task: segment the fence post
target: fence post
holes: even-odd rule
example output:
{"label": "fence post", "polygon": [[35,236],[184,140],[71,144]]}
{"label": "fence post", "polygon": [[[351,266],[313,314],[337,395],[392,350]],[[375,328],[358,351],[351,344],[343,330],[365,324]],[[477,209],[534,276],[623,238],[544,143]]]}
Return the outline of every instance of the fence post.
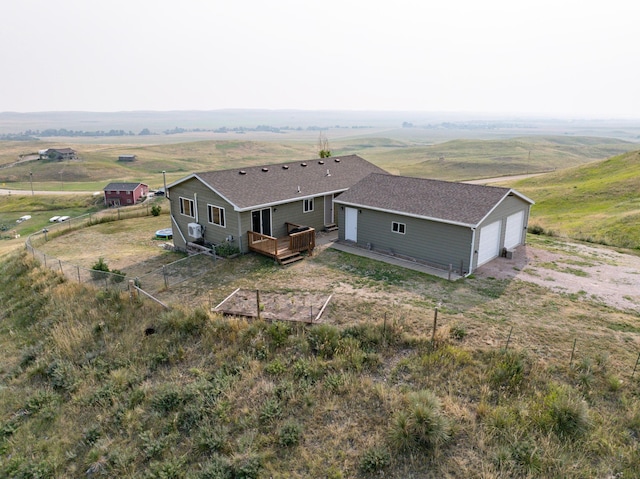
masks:
{"label": "fence post", "polygon": [[163,265],[162,268],[163,277],[164,281],[165,289],[168,289],[168,281],[165,268],[165,265]]}
{"label": "fence post", "polygon": [[576,344],[577,338],[575,338],[573,344],[572,352],[571,353],[570,362],[569,366],[571,367],[572,365],[572,361],[573,361]]}
{"label": "fence post", "polygon": [[260,294],[259,290],[256,290],[256,295],[257,313],[257,319],[259,320],[261,319],[260,312]]}
{"label": "fence post", "polygon": [[511,326],[510,330],[506,344],[505,349],[505,351],[508,350],[509,345],[511,336],[512,334],[513,326]]}
{"label": "fence post", "polygon": [[81,283],[80,271],[80,267],[78,266],[76,266],[77,270],[78,282]]}
{"label": "fence post", "polygon": [[432,341],[431,339],[432,344],[434,344],[437,326],[437,321],[438,311],[438,307],[434,308],[434,317],[433,324]]}
{"label": "fence post", "polygon": [[46,254],[44,254],[43,252],[44,264],[46,268],[47,266]]}
{"label": "fence post", "polygon": [[635,364],[631,377],[633,378],[636,371],[638,365],[640,361],[640,352],[639,354]]}
{"label": "fence post", "polygon": [[59,258],[59,265],[61,273],[64,274],[64,272],[61,261]]}

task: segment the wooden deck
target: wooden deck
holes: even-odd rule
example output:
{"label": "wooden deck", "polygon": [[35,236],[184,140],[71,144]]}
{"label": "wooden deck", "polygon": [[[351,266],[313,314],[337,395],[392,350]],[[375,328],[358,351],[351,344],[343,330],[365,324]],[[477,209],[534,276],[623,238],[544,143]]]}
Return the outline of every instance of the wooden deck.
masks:
{"label": "wooden deck", "polygon": [[277,238],[248,230],[248,235],[249,249],[256,252],[273,258],[283,265],[289,264],[303,259],[301,253],[307,251],[310,255],[315,247],[315,229],[309,227],[302,231],[298,231],[302,226],[291,223],[286,223],[288,234],[286,237]]}

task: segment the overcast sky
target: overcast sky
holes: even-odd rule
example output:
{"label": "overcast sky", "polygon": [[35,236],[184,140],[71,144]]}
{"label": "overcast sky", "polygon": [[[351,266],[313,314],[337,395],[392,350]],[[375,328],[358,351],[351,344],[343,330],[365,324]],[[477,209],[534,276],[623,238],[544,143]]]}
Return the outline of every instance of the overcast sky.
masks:
{"label": "overcast sky", "polygon": [[544,114],[584,118],[640,118],[640,3],[636,0],[442,0],[437,2],[426,0],[173,0],[13,0],[4,2],[0,12],[0,111],[52,111],[209,110],[230,108],[374,110],[402,110]]}

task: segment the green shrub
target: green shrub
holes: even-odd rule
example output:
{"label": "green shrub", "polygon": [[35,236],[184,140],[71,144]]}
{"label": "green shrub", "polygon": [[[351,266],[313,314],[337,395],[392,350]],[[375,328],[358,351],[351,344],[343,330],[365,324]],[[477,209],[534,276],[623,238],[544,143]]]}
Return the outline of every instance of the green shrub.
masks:
{"label": "green shrub", "polygon": [[574,393],[566,388],[558,388],[552,390],[545,398],[546,414],[547,416],[546,421],[552,431],[562,438],[576,438],[583,435],[587,431],[591,425],[588,407],[585,401]]}
{"label": "green shrub", "polygon": [[242,455],[235,455],[231,461],[231,476],[235,479],[257,479],[262,468],[262,458],[255,454],[244,454]]}
{"label": "green shrub", "polygon": [[124,281],[125,279],[126,273],[116,269],[110,271],[111,275],[110,276],[111,281],[114,283],[120,283]]}
{"label": "green shrub", "polygon": [[161,214],[162,207],[159,205],[153,205],[151,208],[151,213],[152,215],[157,217],[158,216]]}
{"label": "green shrub", "polygon": [[441,409],[441,403],[433,392],[426,389],[408,394],[406,399],[407,405],[406,409],[398,411],[392,421],[390,433],[390,441],[399,451],[410,451],[416,449],[428,449],[448,441],[450,437],[450,422]]}
{"label": "green shrub", "polygon": [[208,462],[203,466],[201,470],[196,473],[194,477],[197,479],[233,479],[232,472],[233,474],[231,463],[226,457],[216,454],[215,454],[210,457]]}
{"label": "green shrub", "polygon": [[364,452],[359,463],[359,468],[362,473],[375,473],[381,471],[390,465],[391,459],[391,455],[386,449],[376,448],[371,448]]}
{"label": "green shrub", "polygon": [[512,351],[504,351],[497,356],[490,373],[490,382],[495,388],[500,390],[515,391],[521,386],[525,377],[525,356],[520,353]]}
{"label": "green shrub", "polygon": [[280,429],[278,433],[278,442],[281,446],[286,447],[296,446],[299,442],[302,431],[302,427],[296,422],[290,421],[283,425]]}
{"label": "green shrub", "polygon": [[270,338],[273,345],[277,348],[282,346],[286,343],[288,338],[291,333],[291,327],[289,323],[282,321],[276,321],[267,326],[267,333]]}
{"label": "green shrub", "polygon": [[236,246],[229,242],[225,242],[215,246],[215,254],[219,256],[224,258],[232,256],[240,253],[240,249]]}
{"label": "green shrub", "polygon": [[105,278],[110,270],[107,264],[101,256],[96,263],[91,267],[91,272],[90,272],[92,279],[96,280],[100,280]]}
{"label": "green shrub", "polygon": [[338,329],[333,326],[325,324],[321,324],[310,329],[308,335],[308,341],[314,353],[321,357],[329,359],[332,358],[339,344],[340,335]]}

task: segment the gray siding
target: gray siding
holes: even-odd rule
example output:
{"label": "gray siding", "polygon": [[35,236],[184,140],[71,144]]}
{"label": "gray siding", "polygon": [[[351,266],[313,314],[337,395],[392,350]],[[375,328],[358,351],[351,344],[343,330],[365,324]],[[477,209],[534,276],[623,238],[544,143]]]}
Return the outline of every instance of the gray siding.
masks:
{"label": "gray siding", "polygon": [[[170,188],[171,213],[187,241],[193,241],[188,236],[188,223],[196,222],[204,227],[204,241],[213,244],[219,244],[225,241],[228,236],[232,235],[235,241],[237,237],[238,225],[238,216],[231,205],[195,178]],[[208,204],[224,208],[226,227],[222,227],[208,222]],[[180,197],[192,199],[196,198],[198,218],[189,217],[180,213]],[[182,239],[179,235],[174,234],[174,245],[179,249],[185,249]]]}
{"label": "gray siding", "polygon": [[[374,250],[387,251],[417,259],[438,267],[447,268],[451,264],[455,270],[460,268],[461,262],[465,271],[469,270],[470,248],[473,233],[470,228],[431,221],[428,220],[359,208],[357,238],[357,244],[366,247],[370,246]],[[338,217],[339,231],[339,238],[344,241],[344,209],[338,205],[336,212]],[[405,225],[405,234],[392,232],[392,221],[396,221]]]}

